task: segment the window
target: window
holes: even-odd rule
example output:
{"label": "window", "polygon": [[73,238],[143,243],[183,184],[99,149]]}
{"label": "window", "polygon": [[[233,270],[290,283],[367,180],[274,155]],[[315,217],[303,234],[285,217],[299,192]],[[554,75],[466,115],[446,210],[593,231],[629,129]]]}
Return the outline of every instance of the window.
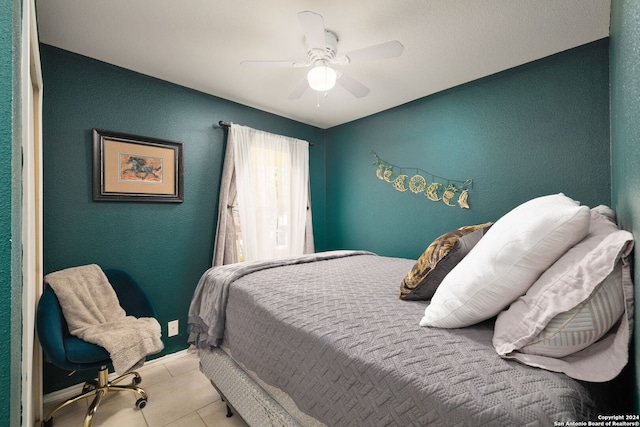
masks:
{"label": "window", "polygon": [[308,170],[308,142],[255,130],[248,128],[233,134],[235,170],[236,174],[237,198],[232,205],[237,207],[234,217],[238,260],[259,260],[301,255],[305,252],[309,179]]}

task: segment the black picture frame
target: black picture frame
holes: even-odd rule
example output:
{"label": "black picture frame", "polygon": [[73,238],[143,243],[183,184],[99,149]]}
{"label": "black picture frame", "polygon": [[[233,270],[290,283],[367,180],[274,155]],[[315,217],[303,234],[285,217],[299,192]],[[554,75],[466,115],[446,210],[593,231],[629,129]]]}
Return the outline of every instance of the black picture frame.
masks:
{"label": "black picture frame", "polygon": [[184,201],[183,143],[178,142],[92,128],[93,160],[93,201],[143,202],[161,202],[180,203]]}

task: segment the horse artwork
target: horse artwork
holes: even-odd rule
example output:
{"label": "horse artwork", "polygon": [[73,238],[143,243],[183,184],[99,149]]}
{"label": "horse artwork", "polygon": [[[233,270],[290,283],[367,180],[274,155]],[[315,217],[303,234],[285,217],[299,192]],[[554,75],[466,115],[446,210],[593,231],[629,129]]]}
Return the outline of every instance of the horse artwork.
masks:
{"label": "horse artwork", "polygon": [[138,181],[159,183],[163,181],[162,165],[163,159],[160,157],[153,157],[134,155],[120,154],[120,181]]}

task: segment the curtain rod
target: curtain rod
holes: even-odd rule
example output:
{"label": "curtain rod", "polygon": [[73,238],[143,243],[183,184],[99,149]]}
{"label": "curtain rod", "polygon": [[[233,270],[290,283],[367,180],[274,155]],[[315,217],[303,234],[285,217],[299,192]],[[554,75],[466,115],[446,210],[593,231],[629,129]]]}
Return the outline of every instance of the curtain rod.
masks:
{"label": "curtain rod", "polygon": [[[231,123],[220,120],[218,123],[221,128],[224,128],[229,129],[229,128],[231,125]],[[314,143],[312,142],[308,142],[310,146],[314,146]]]}

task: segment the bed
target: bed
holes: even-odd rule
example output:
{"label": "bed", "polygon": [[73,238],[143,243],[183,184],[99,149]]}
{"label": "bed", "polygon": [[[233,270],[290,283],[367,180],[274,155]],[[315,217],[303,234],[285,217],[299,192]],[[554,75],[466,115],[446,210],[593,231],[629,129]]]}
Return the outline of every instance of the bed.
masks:
{"label": "bed", "polygon": [[497,425],[538,426],[570,421],[597,421],[599,416],[611,412],[605,405],[608,382],[581,381],[562,373],[536,367],[499,356],[493,342],[496,316],[468,326],[456,328],[423,327],[419,325],[421,314],[433,303],[429,300],[407,300],[398,297],[398,285],[416,264],[416,260],[380,256],[366,251],[331,251],[282,260],[245,263],[212,268],[203,275],[197,287],[190,309],[190,342],[198,347],[201,369],[231,407],[251,426],[428,426],[464,426]]}

